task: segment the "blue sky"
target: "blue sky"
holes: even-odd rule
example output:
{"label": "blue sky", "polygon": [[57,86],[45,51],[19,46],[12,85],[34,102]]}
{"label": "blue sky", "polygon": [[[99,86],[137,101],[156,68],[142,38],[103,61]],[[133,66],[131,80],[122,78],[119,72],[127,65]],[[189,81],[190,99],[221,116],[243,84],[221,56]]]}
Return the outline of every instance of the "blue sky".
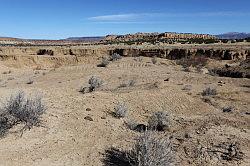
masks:
{"label": "blue sky", "polygon": [[75,36],[97,36],[111,34],[123,34],[139,32],[183,32],[216,34],[235,31],[242,32],[250,32],[250,0],[160,0],[0,0],[0,36],[5,36],[25,38],[50,39],[58,39]]}

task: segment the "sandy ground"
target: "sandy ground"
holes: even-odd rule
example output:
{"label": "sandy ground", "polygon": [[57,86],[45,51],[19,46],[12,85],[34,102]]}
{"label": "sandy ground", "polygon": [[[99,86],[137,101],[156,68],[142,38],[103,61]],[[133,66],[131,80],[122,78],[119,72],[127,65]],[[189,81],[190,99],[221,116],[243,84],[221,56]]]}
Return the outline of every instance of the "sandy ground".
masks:
{"label": "sandy ground", "polygon": [[[166,137],[170,137],[175,145],[178,165],[250,165],[250,109],[250,79],[222,78],[196,72],[184,72],[181,67],[169,60],[159,59],[157,64],[152,64],[151,59],[145,57],[140,61],[130,57],[111,63],[107,68],[97,68],[99,60],[93,59],[83,64],[72,66],[66,66],[54,69],[34,70],[30,68],[11,68],[6,66],[0,60],[0,103],[5,101],[10,95],[20,90],[32,95],[37,94],[42,95],[48,111],[42,117],[44,127],[36,127],[23,133],[22,138],[15,128],[5,137],[0,139],[0,166],[29,165],[58,165],[83,165],[94,166],[103,165],[102,160],[105,149],[112,147],[123,149],[130,149],[136,137],[139,133],[129,130],[124,121],[134,119],[141,123],[146,124],[149,116],[155,111],[166,111],[172,114],[174,122],[171,131],[160,133]],[[209,155],[206,150],[216,145],[238,142],[240,149],[244,154],[243,160],[237,161],[226,161]],[[83,94],[78,92],[81,86],[86,86],[91,76],[97,76],[103,79],[105,83],[100,89],[93,93]],[[118,102],[125,102],[130,111],[126,119],[118,119],[112,116],[115,107]],[[217,88],[218,95],[205,99],[210,102],[204,102],[200,93],[207,87]],[[135,80],[136,84],[132,87],[118,88],[122,84],[130,80]],[[221,111],[224,106],[232,106],[236,109],[229,113]],[[187,85],[191,85],[191,90],[182,90]],[[86,116],[92,117],[93,121],[84,120]],[[34,80],[33,84],[26,84],[30,79]],[[11,70],[7,75],[2,72]],[[220,80],[224,84],[218,84]],[[91,111],[85,111],[88,107]]]}

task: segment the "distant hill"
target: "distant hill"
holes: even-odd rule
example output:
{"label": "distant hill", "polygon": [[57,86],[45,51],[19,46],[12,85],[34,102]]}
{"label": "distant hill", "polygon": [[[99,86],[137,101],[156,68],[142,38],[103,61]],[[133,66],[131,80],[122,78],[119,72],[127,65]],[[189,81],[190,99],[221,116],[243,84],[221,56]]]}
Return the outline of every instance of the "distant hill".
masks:
{"label": "distant hill", "polygon": [[96,40],[96,42],[100,41],[104,39],[104,37],[100,37],[102,36],[98,37],[100,36],[96,37],[70,37],[66,39],[63,40],[70,41],[80,41],[91,42],[95,42]]}
{"label": "distant hill", "polygon": [[250,33],[246,33],[234,32],[230,32],[228,33],[217,35],[216,36],[217,38],[222,39],[242,39],[249,38],[250,37]]}
{"label": "distant hill", "polygon": [[12,41],[21,40],[21,39],[9,37],[1,37],[0,35],[0,40],[8,40]]}

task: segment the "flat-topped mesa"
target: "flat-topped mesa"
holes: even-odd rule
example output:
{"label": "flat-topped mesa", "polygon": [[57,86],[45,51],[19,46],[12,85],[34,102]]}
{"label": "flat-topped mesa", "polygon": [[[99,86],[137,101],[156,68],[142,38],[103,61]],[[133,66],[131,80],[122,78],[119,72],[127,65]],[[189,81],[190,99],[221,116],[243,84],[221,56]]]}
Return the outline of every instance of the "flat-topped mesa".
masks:
{"label": "flat-topped mesa", "polygon": [[166,32],[159,35],[159,37],[163,39],[216,39],[216,37],[212,35],[206,34],[200,34],[184,33],[176,33]]}
{"label": "flat-topped mesa", "polygon": [[164,33],[141,33],[122,35],[107,35],[103,41],[106,42],[119,42],[138,41],[149,41],[168,40],[180,40],[197,39],[205,39],[203,40],[212,39],[216,39],[216,37],[212,35],[206,34],[200,34],[184,33],[166,32]]}

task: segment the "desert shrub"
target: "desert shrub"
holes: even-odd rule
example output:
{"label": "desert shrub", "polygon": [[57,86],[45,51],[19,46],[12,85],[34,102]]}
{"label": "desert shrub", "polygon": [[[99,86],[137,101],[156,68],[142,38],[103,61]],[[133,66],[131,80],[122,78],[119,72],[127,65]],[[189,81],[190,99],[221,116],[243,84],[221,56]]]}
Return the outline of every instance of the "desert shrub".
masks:
{"label": "desert shrub", "polygon": [[157,137],[157,136],[150,132],[147,132],[141,135],[137,141],[133,150],[135,154],[136,162],[140,166],[168,166],[173,165],[174,160],[172,147],[171,142],[167,139],[161,139]]}
{"label": "desert shrub", "polygon": [[154,58],[153,56],[151,60],[153,64],[156,64],[157,62],[157,57],[155,55]]}
{"label": "desert shrub", "polygon": [[41,49],[37,51],[37,55],[48,55],[53,56],[54,55],[54,51],[51,50]]}
{"label": "desert shrub", "polygon": [[115,108],[114,116],[118,118],[123,118],[127,115],[128,111],[128,109],[124,103],[118,103],[118,104]]}
{"label": "desert shrub", "polygon": [[110,60],[111,61],[116,61],[122,59],[122,56],[120,54],[116,53],[115,53],[111,55]]}
{"label": "desert shrub", "polygon": [[101,63],[96,66],[99,67],[108,67],[106,66],[110,63],[109,62],[107,58],[102,58],[102,59]]}
{"label": "desert shrub", "polygon": [[85,93],[89,93],[94,91],[98,88],[101,87],[104,82],[103,80],[98,77],[94,76],[92,76],[89,80],[88,82],[89,86],[85,87],[81,87],[80,91],[79,92]]}
{"label": "desert shrub", "polygon": [[171,123],[169,122],[171,121],[170,116],[167,112],[161,111],[157,112],[156,112],[149,118],[148,122],[148,126],[150,130],[162,131],[169,130],[170,128]]}
{"label": "desert shrub", "polygon": [[24,126],[22,130],[30,129],[35,126],[40,126],[41,122],[40,116],[44,113],[46,109],[42,101],[41,97],[28,98],[26,97],[25,96],[24,92],[18,92],[15,96],[12,95],[8,101],[4,104],[3,108],[0,109],[0,134],[1,136],[5,135],[8,131],[10,129],[14,126],[20,123],[24,124]]}
{"label": "desert shrub", "polygon": [[98,88],[102,86],[103,82],[103,80],[95,76],[93,76],[89,79],[89,83],[91,91],[91,92],[96,90]]}
{"label": "desert shrub", "polygon": [[202,96],[212,96],[217,95],[217,90],[213,88],[209,87],[207,88],[204,90],[203,89]]}
{"label": "desert shrub", "polygon": [[106,150],[105,149],[104,157],[102,161],[104,164],[104,166],[140,166],[136,163],[136,160],[133,155],[130,151],[124,151],[113,147]]}
{"label": "desert shrub", "polygon": [[171,166],[175,164],[174,159],[174,154],[171,141],[169,139],[159,138],[155,133],[147,132],[143,134],[137,139],[135,144],[131,151],[122,151],[118,149],[112,148],[108,150],[106,150],[105,157],[103,161],[105,166],[118,166],[116,165],[125,166]]}

